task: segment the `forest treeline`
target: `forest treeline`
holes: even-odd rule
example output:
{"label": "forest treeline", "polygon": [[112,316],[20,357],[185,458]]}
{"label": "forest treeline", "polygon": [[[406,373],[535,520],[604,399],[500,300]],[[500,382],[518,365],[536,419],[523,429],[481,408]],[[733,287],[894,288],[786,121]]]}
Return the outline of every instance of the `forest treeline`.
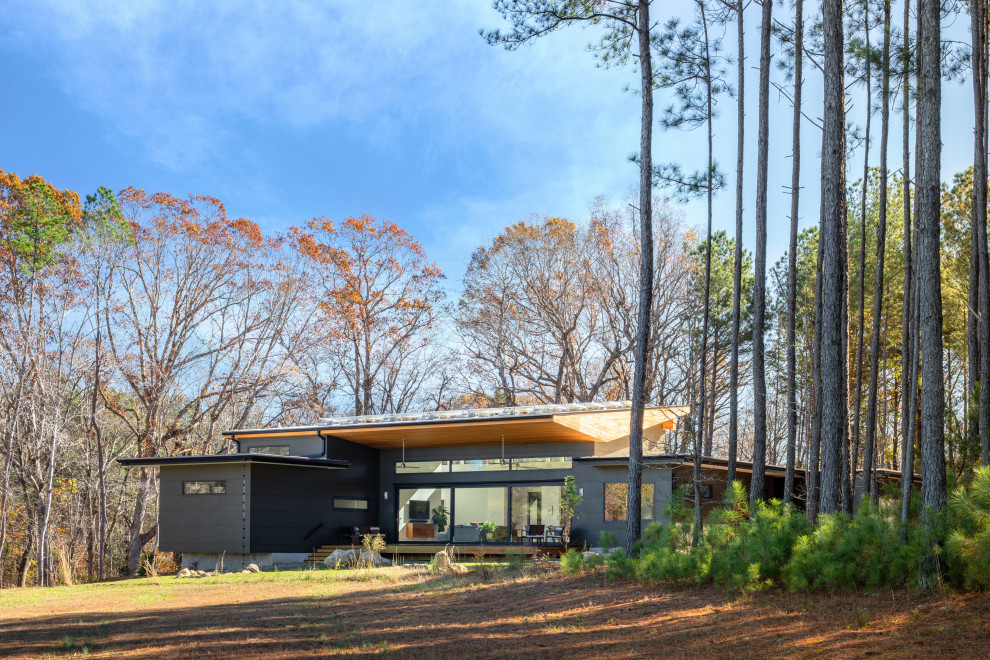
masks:
{"label": "forest treeline", "polygon": [[[397,223],[365,216],[333,221],[321,217],[275,235],[242,218],[229,218],[218,198],[100,189],[85,199],[40,177],[4,173],[0,186],[0,405],[2,477],[0,496],[0,577],[4,584],[52,584],[67,576],[101,577],[135,571],[157,540],[155,471],[120,467],[115,458],[231,451],[219,432],[229,428],[310,423],[324,416],[625,398],[632,401],[627,549],[640,539],[640,455],[677,451],[695,457],[692,548],[703,542],[701,507],[702,455],[726,455],[732,482],[738,459],[753,462],[748,511],[758,512],[767,464],[782,464],[786,471],[784,502],[803,501],[809,523],[878,498],[878,469],[901,472],[900,535],[912,526],[923,528],[922,574],[931,574],[938,555],[937,527],[953,483],[967,483],[990,458],[990,369],[990,278],[987,255],[987,3],[904,2],[898,24],[889,0],[823,0],[820,6],[693,0],[686,16],[651,16],[650,1],[495,0],[510,28],[482,32],[488,43],[512,50],[572,23],[593,26],[602,37],[590,46],[605,66],[637,65],[642,105],[638,200],[598,200],[584,219],[536,218],[510,225],[472,254],[455,297],[423,247]],[[974,93],[973,167],[941,182],[941,89],[948,78],[969,79]],[[745,23],[760,24],[755,175],[745,168]],[[699,163],[654,158],[653,125],[665,130],[703,130],[708,148]],[[643,447],[640,412],[644,405],[686,404],[693,408],[661,447]],[[791,153],[790,217],[768,217],[768,155],[771,149]],[[713,118],[732,99],[739,119],[734,178],[722,170],[714,137]],[[735,234],[712,231],[712,201],[735,178]],[[791,139],[785,144],[767,126],[771,86],[794,109]],[[809,179],[822,186],[817,226],[799,232],[800,191]],[[707,217],[700,227],[687,226],[674,204],[692,196],[707,201]],[[774,265],[767,264],[767,227],[789,232],[788,254]],[[819,172],[800,172],[802,137],[822,156]],[[824,91],[823,107],[802,106],[802,88],[810,82]],[[972,26],[967,44],[942,32],[956,17]],[[900,131],[902,161],[887,163],[891,126]],[[752,216],[741,206],[747,185],[757,192]],[[914,474],[922,476],[921,504],[911,509]],[[851,152],[863,153],[863,172],[846,171]],[[745,223],[757,229],[753,248],[741,244]],[[735,59],[722,47],[734,26]],[[654,96],[670,104],[655,111]]]}

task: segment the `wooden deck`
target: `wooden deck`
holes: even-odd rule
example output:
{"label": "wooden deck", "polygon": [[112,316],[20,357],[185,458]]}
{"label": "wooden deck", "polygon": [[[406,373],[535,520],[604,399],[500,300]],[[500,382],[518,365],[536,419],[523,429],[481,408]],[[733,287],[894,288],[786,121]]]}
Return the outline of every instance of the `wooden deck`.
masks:
{"label": "wooden deck", "polygon": [[[543,545],[471,544],[452,544],[448,546],[441,544],[426,544],[402,543],[400,544],[388,544],[381,554],[386,557],[398,556],[403,557],[420,557],[427,558],[446,548],[451,548],[462,558],[469,558],[482,553],[487,556],[505,556],[511,552],[524,554],[532,556],[538,553],[553,555],[560,555],[563,551],[563,545]],[[346,545],[323,545],[317,549],[306,559],[306,563],[321,563],[335,550],[340,549],[347,550],[360,548],[360,546]]]}

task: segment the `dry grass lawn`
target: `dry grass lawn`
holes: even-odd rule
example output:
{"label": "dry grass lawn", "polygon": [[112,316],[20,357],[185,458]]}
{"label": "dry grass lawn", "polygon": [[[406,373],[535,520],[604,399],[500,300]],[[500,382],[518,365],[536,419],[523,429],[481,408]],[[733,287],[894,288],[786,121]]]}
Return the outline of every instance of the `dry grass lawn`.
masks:
{"label": "dry grass lawn", "polygon": [[51,589],[17,589],[0,592],[0,656],[17,658],[64,657],[177,658],[349,656],[493,658],[778,657],[809,658],[850,657],[933,658],[990,656],[990,595],[921,595],[905,591],[835,595],[770,593],[739,597],[715,589],[657,589],[624,582],[610,582],[598,575],[567,577],[557,575],[432,577],[406,567],[355,571],[292,571],[193,579],[136,579]]}

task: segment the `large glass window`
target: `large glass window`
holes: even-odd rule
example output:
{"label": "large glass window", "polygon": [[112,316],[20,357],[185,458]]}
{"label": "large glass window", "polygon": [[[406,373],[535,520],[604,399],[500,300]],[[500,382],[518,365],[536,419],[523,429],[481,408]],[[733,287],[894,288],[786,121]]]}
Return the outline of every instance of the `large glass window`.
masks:
{"label": "large glass window", "polygon": [[533,470],[556,469],[571,469],[572,465],[572,457],[535,457],[531,458],[512,458],[512,470]]}
{"label": "large glass window", "polygon": [[425,486],[421,488],[400,489],[397,502],[398,512],[398,541],[403,542],[445,542],[451,539],[451,489]]}
{"label": "large glass window", "polygon": [[454,489],[454,512],[453,541],[458,542],[476,543],[481,541],[481,524],[490,520],[496,524],[495,532],[486,538],[487,542],[503,543],[508,541],[508,487],[468,487]]}
{"label": "large glass window", "polygon": [[452,461],[452,472],[474,472],[497,471],[505,471],[510,469],[509,459],[494,459],[463,459]]}
{"label": "large glass window", "polygon": [[560,503],[562,490],[562,486],[553,486],[534,485],[511,487],[512,518],[511,525],[512,541],[521,541],[526,531],[527,526],[540,525],[547,527],[554,527],[560,525]]}
{"label": "large glass window", "polygon": [[[619,483],[605,483],[604,488],[604,521],[626,521],[627,515],[628,483],[623,482]],[[654,484],[643,483],[641,487],[642,515],[642,520],[654,520]]]}
{"label": "large glass window", "polygon": [[444,473],[449,471],[450,461],[443,460],[441,461],[408,461],[404,463],[400,462],[395,462],[395,472],[398,474],[415,474]]}

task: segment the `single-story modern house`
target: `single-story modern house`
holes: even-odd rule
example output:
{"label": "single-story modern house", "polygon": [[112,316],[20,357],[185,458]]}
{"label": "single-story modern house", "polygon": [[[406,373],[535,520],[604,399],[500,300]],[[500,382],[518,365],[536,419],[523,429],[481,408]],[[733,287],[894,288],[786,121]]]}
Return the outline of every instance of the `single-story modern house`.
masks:
{"label": "single-story modern house", "polygon": [[[314,426],[226,431],[238,450],[234,454],[119,459],[124,466],[157,466],[160,471],[159,548],[184,554],[183,565],[212,566],[221,555],[227,565],[289,563],[319,558],[336,545],[351,545],[354,526],[378,527],[393,553],[427,554],[449,543],[470,548],[486,540],[490,549],[525,544],[528,530],[559,526],[561,493],[566,475],[573,475],[583,500],[573,521],[572,544],[597,545],[602,531],[612,532],[621,544],[625,531],[630,411],[629,401],[444,411],[424,413],[329,418]],[[643,523],[659,518],[677,484],[691,481],[690,458],[667,451],[666,439],[688,407],[652,407],[644,412]],[[703,497],[714,507],[724,492],[724,461],[706,458]],[[767,497],[782,495],[783,469],[767,468]],[[494,532],[482,538],[481,523],[494,522]],[[748,464],[741,463],[740,477],[748,481]]]}

